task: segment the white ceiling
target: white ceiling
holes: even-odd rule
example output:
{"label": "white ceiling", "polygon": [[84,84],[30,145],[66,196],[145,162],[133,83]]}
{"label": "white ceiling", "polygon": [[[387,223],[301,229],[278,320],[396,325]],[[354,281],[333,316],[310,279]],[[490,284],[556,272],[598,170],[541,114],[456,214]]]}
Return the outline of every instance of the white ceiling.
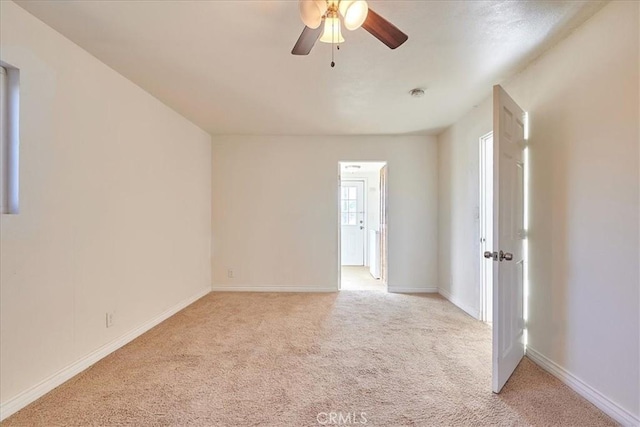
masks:
{"label": "white ceiling", "polygon": [[[344,33],[346,41],[337,53],[335,69],[330,67],[331,55],[330,45],[318,43],[308,57],[292,56],[290,52],[302,29],[296,1],[244,0],[222,1],[49,1],[28,0],[18,4],[212,134],[302,134],[306,135],[349,134],[433,134],[449,125],[491,93],[491,86],[512,75],[602,7],[603,2],[559,1],[369,1],[370,7],[409,35],[409,41],[395,51],[390,50],[363,29]],[[426,96],[412,99],[407,92],[414,87],[426,87]]]}

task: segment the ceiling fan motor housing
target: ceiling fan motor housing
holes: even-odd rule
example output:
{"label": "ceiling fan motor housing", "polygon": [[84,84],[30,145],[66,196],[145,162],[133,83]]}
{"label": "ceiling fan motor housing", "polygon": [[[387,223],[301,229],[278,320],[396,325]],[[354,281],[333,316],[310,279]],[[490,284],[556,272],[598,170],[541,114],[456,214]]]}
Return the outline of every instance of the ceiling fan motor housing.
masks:
{"label": "ceiling fan motor housing", "polygon": [[324,18],[339,18],[348,30],[354,30],[362,26],[367,17],[368,7],[366,0],[342,0],[338,1],[330,0],[299,0],[299,9],[301,18],[307,27],[314,29],[320,27]]}

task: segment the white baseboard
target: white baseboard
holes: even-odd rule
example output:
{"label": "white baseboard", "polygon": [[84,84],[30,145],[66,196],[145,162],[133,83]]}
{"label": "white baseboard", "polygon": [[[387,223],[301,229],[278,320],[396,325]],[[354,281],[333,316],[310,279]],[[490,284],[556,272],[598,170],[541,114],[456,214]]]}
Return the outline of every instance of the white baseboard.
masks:
{"label": "white baseboard", "polygon": [[319,286],[275,286],[269,285],[261,286],[233,285],[212,285],[212,292],[289,292],[296,293],[300,292],[315,293],[338,292],[337,286],[333,287]]}
{"label": "white baseboard", "polygon": [[[337,287],[309,286],[311,287],[295,286],[274,286],[270,285],[262,286],[230,285],[213,285],[212,290],[214,292],[296,292],[319,293],[334,292],[338,292]],[[388,288],[388,293],[438,293],[438,288],[434,287],[392,287]]]}
{"label": "white baseboard", "polygon": [[439,293],[453,304],[474,318],[480,320],[480,313],[479,309],[470,306],[463,303],[457,298],[447,291],[443,289],[439,289]]}
{"label": "white baseboard", "polygon": [[571,373],[534,349],[527,347],[526,352],[527,357],[540,367],[558,379],[601,410],[616,421],[624,426],[640,426],[640,418],[635,416]]}
{"label": "white baseboard", "polygon": [[91,366],[103,358],[122,347],[160,323],[209,293],[211,289],[207,287],[194,295],[182,301],[138,327],[128,332],[122,336],[101,347],[61,370],[39,383],[0,405],[0,422],[60,385]]}
{"label": "white baseboard", "polygon": [[438,293],[438,287],[402,287],[388,286],[388,292],[391,293]]}

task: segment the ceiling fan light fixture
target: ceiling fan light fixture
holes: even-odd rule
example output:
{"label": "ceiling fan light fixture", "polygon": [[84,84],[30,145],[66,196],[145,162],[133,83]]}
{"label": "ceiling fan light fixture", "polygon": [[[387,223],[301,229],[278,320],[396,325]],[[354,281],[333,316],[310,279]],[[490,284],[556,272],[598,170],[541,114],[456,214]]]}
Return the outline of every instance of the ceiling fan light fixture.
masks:
{"label": "ceiling fan light fixture", "polygon": [[[300,15],[305,25],[291,52],[294,55],[308,55],[318,40],[325,43],[330,43],[336,47],[331,49],[332,55],[331,67],[335,67],[334,54],[344,41],[341,31],[342,23],[349,30],[362,28],[391,49],[395,49],[402,45],[408,40],[408,36],[390,22],[369,8],[367,0],[299,0],[299,7]],[[324,22],[324,27],[319,26]]]}
{"label": "ceiling fan light fixture", "polygon": [[351,31],[355,30],[361,27],[367,18],[369,8],[367,2],[364,0],[342,0],[339,5],[339,10],[344,20],[345,29],[346,28]]}
{"label": "ceiling fan light fixture", "polygon": [[322,23],[322,18],[326,11],[327,7],[326,1],[322,0],[299,0],[299,10],[301,18],[304,24],[311,29],[315,29],[319,27]]}
{"label": "ceiling fan light fixture", "polygon": [[320,38],[320,42],[329,43],[333,43],[337,44],[342,43],[345,41],[341,33],[341,23],[339,17],[326,17],[324,25],[324,32]]}

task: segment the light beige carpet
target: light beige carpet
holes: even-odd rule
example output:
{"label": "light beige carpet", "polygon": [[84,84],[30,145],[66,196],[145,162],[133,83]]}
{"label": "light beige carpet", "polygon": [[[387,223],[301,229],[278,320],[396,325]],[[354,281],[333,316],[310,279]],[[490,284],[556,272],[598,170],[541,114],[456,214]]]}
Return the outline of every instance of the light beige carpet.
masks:
{"label": "light beige carpet", "polygon": [[500,396],[490,392],[490,328],[476,321],[440,297],[349,291],[335,294],[212,293],[8,419],[2,426],[161,426],[165,425],[230,426],[310,426],[331,425],[331,411],[372,426],[463,426],[490,425],[587,426],[614,425],[611,419],[525,358]]}

